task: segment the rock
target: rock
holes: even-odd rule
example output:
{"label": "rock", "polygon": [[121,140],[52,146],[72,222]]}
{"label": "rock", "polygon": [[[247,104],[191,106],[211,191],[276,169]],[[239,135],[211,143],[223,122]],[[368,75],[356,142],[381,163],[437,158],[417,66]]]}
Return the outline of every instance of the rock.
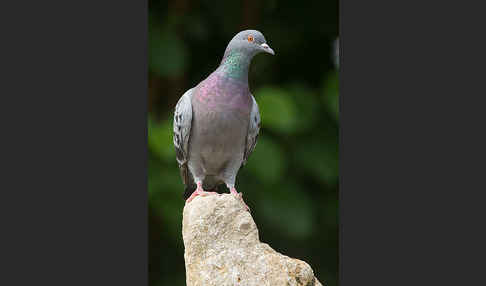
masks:
{"label": "rock", "polygon": [[280,285],[289,286],[323,286],[314,276],[313,270],[306,262],[283,255],[275,251],[267,244],[260,242],[257,227],[250,213],[245,210],[241,202],[232,195],[228,194],[204,196],[199,196],[184,207],[182,232],[185,249],[186,282],[187,286],[230,286],[234,285],[251,286],[276,286]]}

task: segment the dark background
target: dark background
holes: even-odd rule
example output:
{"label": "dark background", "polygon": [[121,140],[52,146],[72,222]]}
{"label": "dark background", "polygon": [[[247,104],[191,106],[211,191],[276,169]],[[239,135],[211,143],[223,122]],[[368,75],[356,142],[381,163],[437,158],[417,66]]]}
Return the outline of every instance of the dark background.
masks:
{"label": "dark background", "polygon": [[185,285],[184,251],[181,230],[183,185],[179,176],[172,140],[172,115],[176,102],[185,91],[204,79],[218,66],[229,40],[238,32],[245,29],[257,29],[264,34],[269,45],[275,50],[276,56],[258,55],[253,59],[249,76],[250,89],[258,102],[262,119],[262,128],[257,146],[246,167],[240,170],[237,180],[237,189],[244,193],[244,197],[259,228],[260,239],[285,255],[301,259],[309,263],[320,281],[330,285],[337,285],[338,261],[338,129],[338,74],[332,59],[333,42],[338,35],[338,1],[309,1],[303,4],[298,1],[149,1],[149,89],[148,93],[149,127],[148,147],[149,157],[149,285]]}

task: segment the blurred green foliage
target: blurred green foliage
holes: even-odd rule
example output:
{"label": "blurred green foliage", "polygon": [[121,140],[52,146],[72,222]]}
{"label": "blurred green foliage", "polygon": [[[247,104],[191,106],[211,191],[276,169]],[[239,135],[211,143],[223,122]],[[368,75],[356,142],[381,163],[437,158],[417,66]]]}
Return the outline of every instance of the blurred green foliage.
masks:
{"label": "blurred green foliage", "polygon": [[179,176],[172,140],[172,124],[173,108],[182,94],[209,75],[218,65],[228,42],[239,31],[245,29],[257,29],[263,32],[269,44],[276,52],[276,56],[260,55],[254,58],[249,74],[250,88],[259,105],[262,119],[262,127],[257,145],[247,164],[238,174],[237,189],[243,192],[246,203],[251,207],[253,216],[259,228],[260,239],[286,255],[304,260],[311,265],[317,277],[328,285],[337,285],[338,267],[338,166],[339,95],[338,74],[332,64],[332,43],[338,33],[338,0],[301,2],[297,1],[230,1],[210,0],[203,1],[176,0],[170,1],[149,1],[149,135],[148,139],[149,157],[149,285],[185,285],[184,251],[181,232],[184,187]]}

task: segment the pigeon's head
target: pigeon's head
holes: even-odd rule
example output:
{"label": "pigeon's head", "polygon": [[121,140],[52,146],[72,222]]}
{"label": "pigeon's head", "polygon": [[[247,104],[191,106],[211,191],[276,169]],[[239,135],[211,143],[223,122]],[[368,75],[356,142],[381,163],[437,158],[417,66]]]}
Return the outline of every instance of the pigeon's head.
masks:
{"label": "pigeon's head", "polygon": [[251,57],[262,52],[268,53],[273,55],[275,54],[273,50],[266,42],[265,38],[262,33],[256,30],[246,30],[242,31],[235,35],[228,45],[225,52],[225,57],[231,53],[235,52],[242,53]]}

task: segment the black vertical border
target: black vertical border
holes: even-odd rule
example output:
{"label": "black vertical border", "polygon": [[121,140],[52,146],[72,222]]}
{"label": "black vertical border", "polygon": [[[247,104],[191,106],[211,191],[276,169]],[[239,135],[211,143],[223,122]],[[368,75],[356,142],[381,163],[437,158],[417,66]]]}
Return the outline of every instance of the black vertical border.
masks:
{"label": "black vertical border", "polygon": [[148,285],[147,158],[147,40],[148,1],[90,1],[78,2],[48,1],[27,3],[6,2],[1,4],[0,12],[2,20],[2,72],[5,76],[0,86],[2,97],[2,170],[0,207],[1,211],[1,258],[0,285]]}
{"label": "black vertical border", "polygon": [[359,1],[341,0],[340,11],[341,60],[340,83],[340,285],[485,285],[484,270],[485,237],[484,232],[484,192],[486,188],[484,179],[485,139],[484,69],[485,55],[484,34],[484,9],[472,1],[458,2],[408,1]]}

